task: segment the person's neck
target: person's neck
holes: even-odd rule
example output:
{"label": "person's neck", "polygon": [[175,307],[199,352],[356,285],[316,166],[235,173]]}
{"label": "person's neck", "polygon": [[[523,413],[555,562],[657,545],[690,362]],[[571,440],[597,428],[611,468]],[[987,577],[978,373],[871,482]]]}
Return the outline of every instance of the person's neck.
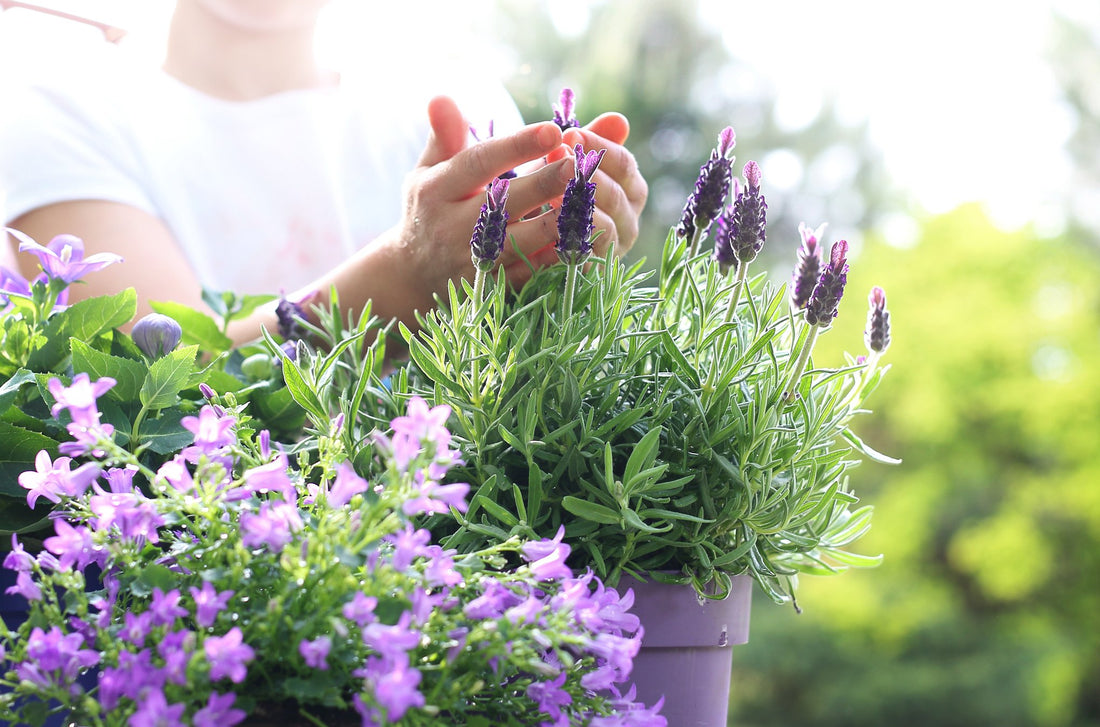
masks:
{"label": "person's neck", "polygon": [[286,91],[321,87],[333,84],[334,77],[326,72],[316,63],[312,25],[275,32],[253,32],[233,26],[205,11],[196,3],[179,3],[172,18],[163,68],[168,73],[187,85],[216,98],[238,101],[247,101]]}

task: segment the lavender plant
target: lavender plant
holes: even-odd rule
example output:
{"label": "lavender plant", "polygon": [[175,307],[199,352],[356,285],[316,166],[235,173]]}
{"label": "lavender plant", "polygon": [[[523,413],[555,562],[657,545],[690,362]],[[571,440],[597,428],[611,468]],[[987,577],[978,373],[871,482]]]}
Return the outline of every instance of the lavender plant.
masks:
{"label": "lavender plant", "polygon": [[[383,423],[413,395],[452,407],[455,438],[465,463],[452,473],[472,486],[468,510],[437,515],[428,524],[444,546],[464,552],[516,537],[548,537],[563,528],[574,568],[590,568],[613,585],[621,575],[694,584],[701,593],[721,597],[735,574],[748,573],[778,602],[793,599],[798,574],[831,574],[880,561],[848,549],[870,526],[871,506],[861,505],[846,483],[848,473],[863,457],[894,462],[863,444],[853,428],[885,370],[879,353],[830,365],[813,360],[814,341],[837,319],[847,262],[845,242],[834,243],[832,259],[822,268],[818,252],[823,228],[804,232],[791,308],[785,286],[746,271],[765,243],[766,206],[758,164],[744,165],[744,185],[732,179],[734,130],[727,128],[704,166],[679,223],[669,231],[656,274],[614,258],[590,259],[587,272],[573,263],[541,269],[519,292],[499,283],[482,290],[453,288],[438,310],[423,316],[418,333],[403,329],[411,360],[386,381],[369,380],[357,414],[362,423]],[[871,298],[877,307],[868,341],[886,341],[885,294]],[[560,247],[586,250],[563,206]],[[595,152],[576,152],[579,176]],[[713,227],[717,245],[711,253],[701,252]]]}
{"label": "lavender plant", "polygon": [[[14,632],[0,627],[0,719],[39,725],[51,704],[77,724],[224,727],[266,719],[356,725],[516,724],[665,725],[658,708],[636,704],[625,686],[643,631],[629,610],[633,597],[606,587],[590,572],[577,576],[564,564],[571,550],[561,536],[534,541],[512,538],[463,555],[435,543],[415,521],[424,514],[467,511],[467,484],[442,481],[462,461],[445,426],[450,411],[414,397],[385,433],[375,432],[371,439],[381,474],[370,482],[356,473],[343,446],[344,417],[329,420],[312,455],[288,456],[232,397],[215,397],[183,422],[190,441],[155,471],[103,430],[70,453],[84,463],[40,453],[36,469],[18,478],[32,508],[44,499],[58,503],[44,551],[29,554],[15,537],[3,566],[19,574],[12,591],[29,601],[30,617]],[[93,422],[117,380],[84,378],[66,386],[51,378],[58,413]],[[91,670],[99,677],[89,690],[78,679]],[[98,572],[103,588],[87,590],[91,573]]]}

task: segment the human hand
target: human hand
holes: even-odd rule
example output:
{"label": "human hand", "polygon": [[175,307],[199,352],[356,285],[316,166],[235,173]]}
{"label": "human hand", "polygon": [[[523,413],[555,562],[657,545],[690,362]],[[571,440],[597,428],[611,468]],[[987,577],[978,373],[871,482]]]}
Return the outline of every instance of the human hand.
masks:
{"label": "human hand", "polygon": [[[530,125],[511,135],[495,137],[467,147],[469,126],[453,100],[439,96],[430,102],[428,110],[432,134],[416,169],[407,177],[405,192],[406,206],[398,238],[417,289],[408,293],[420,311],[434,304],[432,294],[445,292],[447,281],[473,275],[469,241],[489,182],[503,172],[544,157],[562,146],[561,130],[551,122]],[[509,240],[499,260],[511,284],[522,285],[530,277],[531,269],[519,254],[529,257],[535,268],[556,261],[556,257],[536,253],[556,242],[556,211],[525,218],[526,214],[560,198],[567,181],[573,177],[573,158],[565,157],[544,165],[527,175],[511,180],[507,204]]]}

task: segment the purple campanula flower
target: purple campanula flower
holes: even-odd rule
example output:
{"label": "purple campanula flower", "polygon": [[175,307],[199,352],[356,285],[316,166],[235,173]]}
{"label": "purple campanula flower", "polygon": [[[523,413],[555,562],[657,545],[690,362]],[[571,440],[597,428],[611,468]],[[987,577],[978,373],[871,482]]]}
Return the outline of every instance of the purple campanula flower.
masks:
{"label": "purple campanula flower", "polygon": [[11,586],[6,589],[5,593],[9,595],[21,595],[29,601],[37,601],[42,600],[42,592],[29,573],[25,571],[20,571],[17,575],[15,585]]}
{"label": "purple campanula flower", "polygon": [[483,581],[484,585],[482,595],[468,602],[463,608],[463,612],[469,619],[493,619],[500,618],[506,609],[515,605],[521,601],[520,597],[497,580],[488,578]]}
{"label": "purple campanula flower", "polygon": [[55,535],[45,539],[43,543],[44,547],[59,558],[59,569],[66,572],[75,565],[82,572],[90,563],[96,563],[101,567],[105,564],[107,553],[105,549],[95,544],[91,532],[84,526],[74,527],[63,519],[54,520]]}
{"label": "purple campanula flower", "polygon": [[148,611],[138,614],[128,611],[123,616],[124,623],[119,633],[119,638],[137,647],[142,648],[153,627],[153,614]]}
{"label": "purple campanula flower", "polygon": [[377,622],[370,623],[362,629],[361,638],[365,645],[391,662],[407,661],[407,653],[419,643],[420,635],[417,631],[409,629],[412,619],[412,612],[406,611],[401,614],[397,623],[392,625],[388,625]]}
{"label": "purple campanula flower", "polygon": [[226,676],[234,683],[239,683],[244,680],[247,673],[246,664],[254,658],[255,654],[254,650],[246,644],[242,643],[243,637],[241,630],[237,627],[232,627],[223,637],[208,637],[203,644],[204,652],[210,665],[210,681],[216,681]]}
{"label": "purple campanula flower", "polygon": [[240,518],[240,525],[242,532],[242,543],[247,547],[256,547],[263,546],[275,553],[280,553],[292,539],[293,533],[299,531],[303,525],[297,507],[293,504],[285,502],[263,502],[258,514],[243,513]]}
{"label": "purple campanula flower", "polygon": [[465,512],[467,508],[466,496],[471,486],[466,483],[454,483],[442,485],[434,480],[426,480],[420,486],[417,496],[408,500],[402,504],[402,510],[408,515],[415,515],[431,513],[446,514],[452,507],[461,512]]}
{"label": "purple campanula flower", "polygon": [[558,239],[556,250],[560,261],[570,265],[578,265],[588,258],[592,251],[593,214],[595,207],[595,197],[596,185],[591,181],[606,151],[602,150],[585,153],[581,145],[577,144],[574,149],[575,157],[575,176],[567,184],[563,196],[557,225]]}
{"label": "purple campanula flower", "polygon": [[241,709],[232,709],[235,699],[235,693],[229,693],[222,695],[211,692],[207,705],[195,713],[193,717],[193,727],[231,727],[244,721],[248,714]]}
{"label": "purple campanula flower", "polygon": [[172,625],[177,618],[182,618],[188,615],[188,610],[179,604],[181,593],[177,588],[165,593],[159,588],[154,588],[152,601],[149,608],[155,625],[168,626]]}
{"label": "purple campanula flower", "polygon": [[870,305],[865,333],[865,343],[869,351],[881,354],[887,349],[890,343],[890,315],[886,307],[886,295],[882,287],[874,286],[871,291],[869,298]]}
{"label": "purple campanula flower", "polygon": [[363,593],[357,591],[350,602],[346,603],[341,610],[344,617],[362,627],[375,621],[376,617],[374,611],[377,605],[377,598],[373,596],[367,596]]}
{"label": "purple campanula flower", "polygon": [[760,194],[760,170],[757,162],[749,160],[744,167],[745,188],[738,190],[735,201],[732,206],[729,222],[731,247],[741,264],[748,264],[754,260],[762,248],[766,234],[766,214],[767,206],[764,196]]}
{"label": "purple campanula flower", "polygon": [[91,382],[88,374],[82,372],[75,375],[70,385],[65,387],[58,378],[51,378],[47,385],[49,391],[56,401],[50,411],[55,418],[64,408],[68,410],[73,421],[88,426],[98,425],[100,416],[96,403],[97,399],[103,395],[117,383],[115,379],[108,377],[100,377],[95,383]]}
{"label": "purple campanula flower", "polygon": [[800,310],[806,306],[820,276],[822,263],[821,256],[822,247],[821,242],[825,227],[825,223],[815,229],[811,229],[802,222],[798,227],[801,238],[801,244],[798,251],[798,260],[791,285],[791,305],[795,311]]}
{"label": "purple campanula flower", "polygon": [[84,639],[80,633],[64,634],[58,626],[54,625],[47,633],[39,627],[35,626],[27,640],[26,651],[27,660],[38,667],[41,671],[61,678],[54,684],[65,685],[76,679],[82,669],[89,668],[99,663],[99,652],[89,649],[83,649]]}
{"label": "purple campanula flower", "polygon": [[513,624],[537,624],[539,620],[537,617],[544,609],[545,605],[536,595],[530,595],[517,604],[507,609],[503,615],[507,620]]}
{"label": "purple campanula flower", "polygon": [[417,669],[410,667],[407,657],[393,662],[388,660],[372,659],[368,661],[366,672],[366,682],[369,687],[373,687],[374,697],[386,712],[386,724],[400,720],[409,709],[424,706],[425,697],[417,688],[423,676]]}
{"label": "purple campanula flower", "polygon": [[575,92],[570,88],[563,88],[560,94],[558,103],[554,105],[553,120],[563,132],[571,128],[577,128],[580,126],[575,115]]}
{"label": "purple campanula flower", "polygon": [[163,463],[157,473],[157,478],[162,479],[169,485],[180,492],[192,492],[195,488],[194,480],[183,455],[176,455],[173,459]]}
{"label": "purple campanula flower", "polygon": [[143,317],[134,324],[131,333],[132,340],[145,355],[154,360],[162,357],[176,349],[182,339],[182,329],[177,321],[169,316],[157,313],[152,313]]}
{"label": "purple campanula flower", "polygon": [[572,703],[572,698],[570,694],[561,688],[568,674],[564,670],[557,678],[548,682],[531,682],[526,691],[527,696],[538,704],[539,709],[554,720],[559,720],[562,716],[561,707]]}
{"label": "purple campanula flower", "polygon": [[112,425],[97,422],[91,426],[73,421],[66,426],[66,430],[73,437],[73,441],[59,443],[58,449],[60,454],[71,457],[90,455],[96,457],[103,457],[107,451],[101,446],[111,440],[115,431]]}
{"label": "purple campanula flower", "polygon": [[96,463],[85,463],[75,470],[71,470],[69,457],[60,457],[52,462],[47,451],[41,449],[35,459],[36,470],[21,473],[18,478],[19,484],[29,491],[27,497],[28,506],[33,509],[39,496],[58,504],[62,496],[71,497],[78,497],[86,491],[100,474],[101,469]]}
{"label": "purple campanula flower", "polygon": [[430,532],[423,529],[414,529],[411,523],[406,522],[404,529],[384,538],[393,545],[392,564],[397,571],[403,572],[408,569],[415,558],[424,555],[431,538]]}
{"label": "purple campanula flower", "polygon": [[224,447],[231,445],[235,440],[235,435],[231,430],[236,422],[235,417],[219,414],[212,405],[204,405],[200,412],[198,417],[192,416],[183,417],[180,421],[181,425],[193,433],[195,447],[203,453],[212,454]]}
{"label": "purple campanula flower", "polygon": [[805,311],[805,317],[808,324],[822,327],[828,326],[838,313],[838,306],[847,281],[848,264],[846,259],[849,246],[845,240],[839,240],[832,246],[830,259],[823,270],[807,304]]}
{"label": "purple campanula flower", "polygon": [[405,415],[395,417],[391,422],[391,426],[395,433],[405,434],[418,441],[435,443],[439,447],[447,447],[451,441],[451,435],[446,427],[446,423],[452,411],[449,405],[443,404],[432,407],[421,397],[415,396],[409,400]]}
{"label": "purple campanula flower", "polygon": [[497,178],[487,185],[486,198],[474,228],[470,242],[472,262],[477,269],[485,271],[491,270],[504,248],[509,216],[505,208],[510,180]]}
{"label": "purple campanula flower", "polygon": [[201,590],[192,586],[189,590],[195,605],[195,620],[202,628],[210,628],[214,623],[218,614],[226,608],[229,600],[236,592],[231,590],[218,592],[210,582],[204,581]]}
{"label": "purple campanula flower", "polygon": [[463,581],[463,577],[456,569],[453,557],[457,552],[453,550],[444,550],[440,545],[429,545],[425,550],[424,554],[427,561],[424,573],[426,583],[433,588],[456,586]]}
{"label": "purple campanula flower", "polygon": [[195,634],[185,629],[165,633],[158,641],[156,645],[156,651],[164,659],[164,666],[163,671],[167,681],[181,686],[188,684],[187,671],[187,666],[195,647]]}
{"label": "purple campanula flower", "polygon": [[38,258],[42,268],[49,279],[70,283],[80,279],[87,273],[96,271],[109,265],[123,261],[120,256],[109,253],[98,253],[85,258],[84,253],[84,244],[81,239],[71,235],[59,235],[53,238],[47,246],[42,246],[27,236],[14,230],[7,230],[20,241],[19,252],[29,252]]}
{"label": "purple campanula flower", "polygon": [[[93,485],[96,494],[89,498],[89,509],[98,517],[95,526],[97,530],[104,531],[115,528],[123,539],[138,542],[146,541],[152,543],[159,542],[158,528],[165,524],[165,520],[156,508],[155,503],[139,492],[105,492],[97,485]],[[111,470],[118,473],[122,470]]]}
{"label": "purple campanula flower", "polygon": [[22,544],[18,540],[17,534],[13,533],[11,540],[11,549],[6,555],[3,562],[3,567],[7,569],[19,572],[28,572],[33,569],[34,559],[30,554],[26,552]]}
{"label": "purple campanula flower", "polygon": [[30,298],[32,294],[31,284],[20,273],[5,266],[0,266],[0,304],[7,306],[10,302],[9,296],[13,295],[23,298]]}
{"label": "purple campanula flower", "polygon": [[732,127],[726,127],[719,135],[717,145],[706,162],[701,166],[694,190],[686,202],[676,234],[683,239],[691,239],[705,235],[711,224],[726,206],[732,180],[733,150],[735,146],[735,135]]}
{"label": "purple campanula flower", "polygon": [[557,580],[572,577],[573,573],[569,567],[564,564],[570,552],[570,546],[561,542],[564,535],[564,527],[560,526],[554,539],[527,543],[521,547],[522,556],[529,562],[529,568],[533,577],[539,580]]}
{"label": "purple campanula flower", "polygon": [[299,642],[298,651],[309,667],[321,670],[328,670],[327,658],[332,646],[332,638],[326,635],[322,635],[312,640],[303,639]]}
{"label": "purple campanula flower", "polygon": [[330,507],[336,509],[345,507],[355,495],[363,493],[369,489],[369,483],[357,474],[350,462],[345,460],[337,468],[336,477],[327,495],[327,500]]}
{"label": "purple campanula flower", "polygon": [[286,502],[294,502],[297,497],[297,490],[288,473],[289,463],[287,455],[281,452],[272,462],[244,471],[243,478],[248,491],[260,493],[271,492],[279,493]]}
{"label": "purple campanula flower", "polygon": [[152,689],[146,691],[138,701],[138,710],[129,719],[128,724],[132,727],[185,727],[186,723],[183,721],[184,711],[186,707],[185,703],[169,704],[162,690]]}

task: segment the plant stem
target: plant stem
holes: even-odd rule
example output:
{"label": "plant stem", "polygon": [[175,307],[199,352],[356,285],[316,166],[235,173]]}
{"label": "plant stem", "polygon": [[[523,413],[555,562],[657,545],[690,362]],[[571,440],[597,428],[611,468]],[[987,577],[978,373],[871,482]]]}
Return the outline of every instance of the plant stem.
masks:
{"label": "plant stem", "polygon": [[738,268],[737,275],[734,288],[731,293],[724,320],[727,323],[733,319],[739,301],[746,277],[748,265],[747,263],[741,263]]}
{"label": "plant stem", "polygon": [[798,383],[808,362],[817,336],[821,327],[814,325],[810,325],[791,376],[782,396],[782,401],[785,403],[794,399]]}
{"label": "plant stem", "polygon": [[696,255],[700,243],[701,235],[700,231],[697,227],[692,234],[688,245],[687,258],[682,267],[684,276],[681,280],[677,302],[675,316],[675,323],[678,330],[680,320],[683,313],[683,303],[686,296],[688,285],[687,277],[690,273],[690,262]]}
{"label": "plant stem", "polygon": [[574,299],[574,294],[577,265],[569,265],[567,269],[563,302],[563,324],[571,319],[573,311]]}
{"label": "plant stem", "polygon": [[[475,273],[474,288],[469,312],[468,323],[471,328],[480,331],[480,327],[476,326],[476,318],[475,314],[482,302],[485,284],[486,272],[478,267]],[[472,388],[479,401],[480,399],[480,368],[478,363],[476,351],[471,351],[471,366]]]}
{"label": "plant stem", "polygon": [[140,430],[140,426],[148,412],[148,408],[143,405],[136,416],[132,425],[130,437],[130,447],[132,451],[137,446],[138,438]]}

